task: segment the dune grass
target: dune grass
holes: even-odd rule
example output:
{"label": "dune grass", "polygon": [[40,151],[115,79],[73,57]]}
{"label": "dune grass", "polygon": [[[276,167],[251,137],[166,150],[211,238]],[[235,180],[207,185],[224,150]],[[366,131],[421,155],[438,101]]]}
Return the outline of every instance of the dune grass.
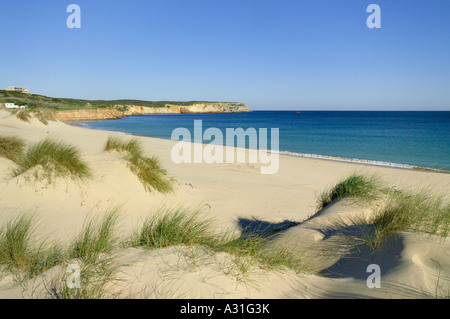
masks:
{"label": "dune grass", "polygon": [[184,244],[189,246],[196,245],[203,245],[211,247],[215,246],[218,239],[210,230],[212,220],[203,217],[199,211],[195,211],[190,213],[180,208],[169,210],[161,210],[147,218],[143,223],[142,227],[134,237],[133,242],[135,246],[140,246],[151,249],[155,249]]}
{"label": "dune grass", "polygon": [[[71,287],[67,284],[68,276],[66,270],[69,264],[64,264],[62,268],[63,269],[58,275],[51,278],[45,285],[44,297],[51,299],[112,299],[121,297],[122,293],[123,287],[119,286],[120,282],[117,276],[119,265],[115,264],[113,260],[108,258],[106,259],[99,260],[95,263],[81,264],[80,269],[80,287]],[[117,291],[113,291],[115,287],[118,287]]]}
{"label": "dune grass", "polygon": [[25,145],[25,141],[19,137],[6,135],[0,135],[0,157],[3,157],[15,162],[22,156],[24,149]]}
{"label": "dune grass", "polygon": [[277,270],[289,269],[299,273],[303,273],[305,272],[312,273],[315,271],[303,262],[301,255],[293,253],[283,248],[267,250],[266,245],[275,234],[267,236],[254,232],[230,241],[226,241],[216,248],[216,251],[220,252],[224,252],[237,257],[252,261],[261,268]]}
{"label": "dune grass", "polygon": [[50,298],[57,299],[95,299],[112,298],[115,294],[111,290],[118,280],[116,275],[120,265],[115,262],[115,249],[118,248],[119,239],[116,233],[116,229],[118,218],[118,207],[106,212],[102,218],[94,218],[87,220],[82,230],[69,247],[65,263],[62,269],[66,269],[69,264],[74,264],[80,267],[80,288],[72,288],[67,285],[67,274],[64,272],[52,280],[47,286],[47,293]]}
{"label": "dune grass", "polygon": [[39,110],[35,110],[33,114],[35,118],[36,118],[42,123],[46,125],[48,125],[48,121],[55,121],[57,120],[53,117],[53,113],[49,110],[45,109],[37,109]]}
{"label": "dune grass", "polygon": [[373,250],[381,246],[386,237],[401,232],[414,232],[446,238],[449,236],[450,224],[450,204],[444,202],[442,197],[431,195],[429,191],[425,190],[418,193],[414,193],[402,191],[396,191],[391,193],[386,206],[376,213],[374,217],[364,220],[370,226],[364,236],[365,243]]}
{"label": "dune grass", "polygon": [[146,190],[150,191],[154,189],[162,193],[167,193],[173,191],[173,181],[167,175],[166,171],[161,166],[157,158],[155,157],[145,157],[140,143],[136,138],[126,142],[117,137],[109,137],[105,146],[105,151],[115,151],[124,153],[124,159],[127,161],[131,171],[135,174],[143,184]]}
{"label": "dune grass", "polygon": [[48,246],[44,243],[36,244],[34,236],[34,224],[35,220],[33,216],[28,214],[24,214],[9,222],[5,226],[0,229],[0,264],[4,266],[9,271],[15,274],[21,280],[31,278],[43,272],[57,264],[63,260],[64,253],[62,249],[56,245]]}
{"label": "dune grass", "polygon": [[81,259],[84,264],[93,264],[97,262],[101,254],[107,254],[112,252],[114,248],[116,248],[118,243],[118,239],[115,232],[118,218],[118,208],[109,211],[104,215],[102,219],[91,219],[86,222],[80,234],[71,245],[69,249],[69,258],[72,259],[77,258]]}
{"label": "dune grass", "polygon": [[376,198],[377,194],[381,191],[381,187],[375,177],[369,177],[362,175],[356,174],[352,174],[352,175],[338,183],[333,187],[323,192],[319,195],[318,202],[318,209],[322,209],[334,201],[342,198],[348,196],[371,200]]}
{"label": "dune grass", "polygon": [[[33,215],[26,213],[6,223],[0,230],[0,265],[4,271],[13,275],[16,281],[21,282],[33,278],[55,266],[61,265],[61,272],[55,277],[51,278],[50,283],[45,283],[46,295],[51,298],[77,299],[111,297],[111,293],[106,289],[117,281],[115,276],[119,266],[114,259],[115,255],[113,251],[117,247],[118,241],[115,232],[118,214],[118,209],[113,209],[106,212],[102,218],[87,220],[81,232],[67,248],[54,244],[49,244],[36,238],[35,233],[36,219]],[[81,272],[81,288],[69,288],[66,282],[68,275],[66,271],[69,264],[79,265]]]}
{"label": "dune grass", "polygon": [[116,137],[110,136],[107,141],[105,145],[105,151],[127,152],[129,157],[141,157],[143,156],[143,152],[140,144],[138,140],[134,138],[129,141],[125,141],[118,137]]}
{"label": "dune grass", "polygon": [[29,147],[24,155],[17,161],[18,167],[15,171],[15,175],[17,176],[31,169],[39,166],[43,169],[45,177],[50,181],[56,176],[69,176],[73,178],[83,179],[91,176],[90,170],[87,165],[80,157],[78,149],[73,146],[49,139],[46,139]]}
{"label": "dune grass", "polygon": [[30,113],[24,110],[18,110],[15,114],[17,118],[25,122],[30,122],[31,117]]}
{"label": "dune grass", "polygon": [[135,233],[132,242],[132,246],[154,249],[177,245],[196,246],[200,246],[205,247],[215,253],[226,253],[238,259],[240,265],[258,264],[261,268],[279,269],[290,269],[298,272],[309,271],[302,262],[301,257],[284,250],[267,250],[265,245],[272,237],[263,233],[246,231],[238,238],[232,239],[233,232],[229,232],[222,234],[212,232],[211,229],[214,220],[207,218],[199,211],[190,212],[181,208],[173,210],[163,210],[148,218],[143,224],[140,230]]}
{"label": "dune grass", "polygon": [[[439,236],[445,238],[449,236],[450,224],[450,204],[444,202],[443,197],[432,195],[431,191],[425,189],[419,192],[413,192],[394,188],[384,187],[373,177],[353,174],[329,190],[325,192],[319,197],[318,204],[319,209],[323,208],[332,202],[347,196],[354,197],[358,199],[366,200],[369,206],[371,200],[375,200],[382,197],[386,204],[377,209],[375,215],[369,218],[363,217],[353,221],[354,225],[360,225],[364,228],[362,241],[373,250],[381,246],[386,237],[403,231],[420,233]],[[348,227],[347,225],[341,225],[338,223],[334,226],[336,229]]]}

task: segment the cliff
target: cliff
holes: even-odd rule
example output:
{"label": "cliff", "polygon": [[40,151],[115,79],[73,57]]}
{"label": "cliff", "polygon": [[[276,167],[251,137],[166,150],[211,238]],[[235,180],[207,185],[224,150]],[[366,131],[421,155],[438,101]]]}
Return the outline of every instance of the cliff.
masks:
{"label": "cliff", "polygon": [[54,112],[54,117],[61,120],[68,121],[95,120],[116,119],[125,116],[136,115],[159,114],[171,114],[194,113],[221,113],[244,112],[251,112],[245,104],[228,102],[209,102],[207,103],[195,103],[191,105],[185,105],[167,104],[163,107],[153,107],[134,105],[116,105],[112,108],[102,109],[86,109],[66,111],[58,111]]}
{"label": "cliff", "polygon": [[182,106],[184,105],[167,104],[163,107],[152,107],[129,105],[124,106],[118,105],[114,106],[121,108],[125,107],[126,109],[123,113],[124,116],[129,115],[156,114],[170,114],[193,113],[219,113],[242,112],[248,112],[250,111],[246,105],[241,103],[221,102],[213,102],[209,103],[197,103],[190,105]]}
{"label": "cliff", "polygon": [[54,118],[65,121],[70,121],[93,120],[115,119],[122,118],[122,113],[116,109],[79,109],[81,110],[59,111],[55,111],[53,114]]}

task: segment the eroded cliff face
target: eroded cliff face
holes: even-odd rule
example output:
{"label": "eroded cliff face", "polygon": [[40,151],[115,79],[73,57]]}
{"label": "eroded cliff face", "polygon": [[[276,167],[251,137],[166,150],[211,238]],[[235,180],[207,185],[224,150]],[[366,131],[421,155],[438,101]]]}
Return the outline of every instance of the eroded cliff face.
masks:
{"label": "eroded cliff face", "polygon": [[57,119],[65,121],[70,121],[93,120],[115,119],[122,118],[122,113],[116,109],[79,109],[81,110],[59,111],[53,112],[53,116]]}
{"label": "eroded cliff face", "polygon": [[54,117],[61,120],[68,121],[95,120],[116,119],[124,116],[154,114],[170,114],[193,113],[220,113],[243,112],[251,112],[245,104],[228,102],[215,102],[213,103],[198,103],[186,106],[170,104],[167,104],[163,107],[151,107],[132,105],[115,105],[114,108],[106,109],[86,109],[66,111],[58,111],[54,112]]}

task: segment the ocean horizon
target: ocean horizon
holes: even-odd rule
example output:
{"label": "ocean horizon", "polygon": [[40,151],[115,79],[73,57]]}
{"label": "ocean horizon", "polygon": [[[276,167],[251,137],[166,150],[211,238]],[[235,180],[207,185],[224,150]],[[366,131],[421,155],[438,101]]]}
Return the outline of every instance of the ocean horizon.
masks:
{"label": "ocean horizon", "polygon": [[450,171],[450,111],[279,111],[267,111],[259,110],[245,113],[163,114],[130,116],[114,120],[76,122],[79,124],[94,129],[122,132],[134,135],[166,139],[171,139],[172,131],[180,127],[187,128],[193,136],[194,120],[202,120],[203,130],[212,127],[219,128],[225,137],[225,128],[256,128],[265,128],[279,128],[279,153],[285,155],[325,159],[402,168],[412,168],[419,167],[437,170]]}

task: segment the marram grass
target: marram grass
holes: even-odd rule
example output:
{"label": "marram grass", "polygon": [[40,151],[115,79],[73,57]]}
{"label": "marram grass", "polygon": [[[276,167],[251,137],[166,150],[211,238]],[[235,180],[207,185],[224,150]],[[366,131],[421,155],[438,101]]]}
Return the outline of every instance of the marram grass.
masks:
{"label": "marram grass", "polygon": [[31,117],[30,113],[24,110],[20,110],[15,113],[15,114],[17,118],[25,122],[30,122]]}
{"label": "marram grass", "polygon": [[381,246],[386,237],[401,232],[414,232],[446,238],[449,236],[450,224],[450,204],[445,202],[442,197],[434,196],[429,193],[429,191],[424,190],[418,193],[413,193],[402,191],[396,191],[391,193],[385,206],[371,218],[366,220],[366,223],[371,226],[365,234],[364,239],[367,245],[373,250]]}
{"label": "marram grass", "polygon": [[[118,240],[115,233],[115,228],[117,223],[118,209],[106,211],[102,218],[87,220],[80,233],[67,248],[54,244],[48,244],[36,237],[36,218],[30,214],[23,214],[8,222],[0,228],[0,265],[3,271],[13,274],[18,283],[33,278],[55,266],[60,265],[62,272],[45,284],[46,288],[46,295],[51,298],[95,298],[110,297],[106,287],[116,280],[115,275],[119,267],[114,261],[115,254],[113,250],[117,248]],[[66,284],[67,275],[65,271],[69,264],[80,265],[82,285],[80,289],[68,288]]]}
{"label": "marram grass", "polygon": [[82,260],[84,264],[93,264],[97,262],[101,254],[105,254],[110,253],[117,247],[118,239],[115,232],[118,218],[118,209],[109,210],[101,219],[92,219],[87,221],[78,237],[74,241],[69,249],[69,258],[78,258]]}
{"label": "marram grass", "polygon": [[105,146],[105,151],[113,151],[122,152],[124,155],[124,159],[127,161],[131,171],[137,176],[144,186],[146,190],[150,191],[154,189],[162,193],[167,193],[173,191],[173,181],[167,175],[166,171],[161,166],[157,158],[155,157],[144,157],[141,145],[137,139],[131,139],[130,141],[126,142],[117,137],[109,137]]}
{"label": "marram grass", "polygon": [[140,246],[145,248],[154,249],[162,248],[175,245],[189,245],[187,246],[198,245],[215,246],[218,240],[215,235],[210,232],[210,227],[212,223],[211,219],[204,218],[198,210],[190,213],[181,208],[169,210],[161,210],[147,218],[133,240],[134,246]]}
{"label": "marram grass", "polygon": [[34,236],[35,227],[35,218],[29,214],[24,214],[10,221],[4,226],[0,228],[0,264],[15,275],[20,280],[29,279],[45,271],[63,261],[64,257],[64,252],[58,245],[47,245],[43,242],[38,244]]}
{"label": "marram grass", "polygon": [[46,139],[29,147],[24,155],[17,161],[18,167],[15,171],[16,176],[36,167],[40,167],[43,169],[45,177],[49,180],[56,176],[68,176],[72,178],[84,179],[91,176],[90,170],[86,163],[81,158],[78,149],[71,145],[68,145],[61,142],[50,139]]}
{"label": "marram grass", "polygon": [[381,189],[377,180],[373,177],[367,177],[363,175],[356,174],[352,174],[352,175],[338,183],[333,187],[325,191],[319,196],[318,203],[318,209],[322,209],[334,201],[341,199],[347,196],[360,198],[361,199],[375,199],[379,193]]}
{"label": "marram grass", "polygon": [[215,253],[226,253],[235,258],[237,264],[250,266],[250,264],[257,265],[261,268],[276,269],[290,269],[298,272],[313,271],[302,262],[302,257],[282,249],[278,250],[270,250],[266,249],[266,244],[272,237],[261,233],[244,231],[242,236],[236,239],[232,238],[231,232],[223,234],[210,232],[214,221],[204,216],[201,211],[190,212],[182,208],[179,208],[171,210],[161,210],[144,221],[143,225],[134,235],[132,242],[133,246],[151,249],[155,249],[178,245],[183,245],[191,247],[196,246],[204,247]]}
{"label": "marram grass", "polygon": [[39,121],[45,125],[48,125],[48,121],[56,121],[51,111],[46,109],[39,109],[34,111],[34,117],[38,119]]}
{"label": "marram grass", "polygon": [[12,161],[16,161],[22,156],[24,149],[25,145],[25,141],[22,139],[18,137],[9,135],[0,135],[0,157],[2,157],[8,159]]}
{"label": "marram grass", "polygon": [[433,235],[445,238],[449,236],[450,228],[450,203],[444,201],[443,197],[435,196],[428,190],[423,190],[419,192],[412,192],[405,190],[401,190],[394,188],[383,187],[375,178],[366,176],[353,174],[348,178],[337,184],[336,186],[325,192],[319,197],[318,208],[323,208],[332,202],[347,196],[366,201],[369,206],[371,201],[382,197],[385,202],[380,208],[376,208],[375,216],[368,218],[363,217],[353,222],[363,227],[363,242],[373,250],[375,250],[383,244],[385,238],[391,235],[401,232],[414,232],[429,235]]}

